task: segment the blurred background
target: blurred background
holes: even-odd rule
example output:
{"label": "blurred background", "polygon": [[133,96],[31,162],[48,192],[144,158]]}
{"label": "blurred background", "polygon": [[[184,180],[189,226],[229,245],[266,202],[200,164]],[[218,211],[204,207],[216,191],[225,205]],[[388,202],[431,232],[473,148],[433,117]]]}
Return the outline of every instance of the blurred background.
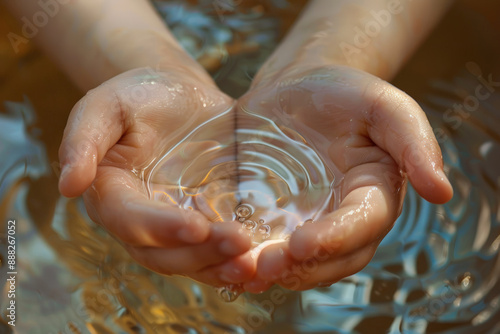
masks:
{"label": "blurred background", "polygon": [[[283,291],[285,297],[276,302],[269,294],[241,296],[235,303],[224,303],[211,288],[180,278],[157,275],[135,264],[117,243],[88,219],[80,199],[69,200],[61,197],[57,190],[58,164],[57,151],[69,110],[83,94],[30,41],[16,54],[6,36],[10,32],[20,33],[21,27],[0,4],[0,286],[0,333],[374,333],[499,333],[500,305],[500,212],[499,201],[500,163],[500,86],[493,87],[489,97],[471,105],[482,79],[500,82],[500,2],[493,0],[459,0],[394,81],[395,85],[406,91],[418,101],[427,113],[435,130],[439,133],[447,170],[456,192],[453,200],[445,205],[432,205],[422,200],[410,187],[402,215],[365,270],[330,287],[299,293]],[[234,96],[240,96],[247,88],[260,63],[264,61],[300,11],[305,1],[278,0],[258,1],[239,1],[237,6],[216,10],[215,1],[155,1],[158,11],[187,50],[208,69],[222,89]],[[6,224],[8,217],[17,219],[18,304],[16,328],[6,325]],[[459,114],[452,110],[460,104],[466,112]]]}

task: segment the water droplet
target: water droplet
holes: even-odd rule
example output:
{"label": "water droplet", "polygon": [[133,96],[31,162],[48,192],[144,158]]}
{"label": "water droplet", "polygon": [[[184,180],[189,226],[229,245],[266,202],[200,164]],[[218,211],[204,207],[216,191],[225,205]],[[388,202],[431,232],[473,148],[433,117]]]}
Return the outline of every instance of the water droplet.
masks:
{"label": "water droplet", "polygon": [[[264,219],[260,219],[259,222],[259,224],[264,224],[265,223]],[[499,239],[500,239],[500,238],[499,237]]]}
{"label": "water droplet", "polygon": [[216,288],[216,291],[220,298],[226,302],[231,302],[235,301],[242,292],[242,288],[238,285],[229,285],[224,287],[218,288]]}
{"label": "water droplet", "polygon": [[493,242],[491,245],[491,251],[493,252],[497,252],[499,250],[500,246],[500,234]]}
{"label": "water droplet", "polygon": [[248,230],[250,230],[254,229],[257,225],[258,224],[254,221],[250,220],[245,220],[242,225],[242,226]]}
{"label": "water droplet", "polygon": [[462,290],[466,290],[470,288],[473,282],[473,278],[471,274],[468,272],[467,272],[462,275],[458,277],[459,288]]}
{"label": "water droplet", "polygon": [[334,284],[334,282],[322,282],[318,283],[317,287],[324,288],[330,287],[330,286]]}
{"label": "water droplet", "polygon": [[314,220],[312,219],[308,219],[304,221],[303,225],[314,223]]}
{"label": "water droplet", "polygon": [[241,217],[237,219],[241,222],[244,222],[245,220],[245,218],[243,217]]}
{"label": "water droplet", "polygon": [[269,225],[263,224],[265,225],[260,225],[258,228],[259,233],[263,234],[264,235],[269,234],[271,230],[271,227]]}
{"label": "water droplet", "polygon": [[244,204],[243,204],[236,207],[235,212],[237,216],[237,217],[244,218],[248,218],[253,213],[253,209],[251,206]]}

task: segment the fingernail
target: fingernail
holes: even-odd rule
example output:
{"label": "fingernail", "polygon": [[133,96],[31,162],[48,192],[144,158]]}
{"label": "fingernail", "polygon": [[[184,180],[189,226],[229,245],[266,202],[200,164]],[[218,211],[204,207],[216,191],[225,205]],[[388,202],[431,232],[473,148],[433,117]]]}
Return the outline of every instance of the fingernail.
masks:
{"label": "fingernail", "polygon": [[317,287],[324,288],[325,288],[329,287],[335,283],[336,282],[321,282],[317,284]]}
{"label": "fingernail", "polygon": [[268,290],[268,288],[269,282],[258,279],[255,279],[255,280],[248,282],[247,281],[244,285],[245,290],[255,294],[260,294]]}
{"label": "fingernail", "polygon": [[61,172],[59,178],[60,183],[68,173],[70,171],[70,167],[68,165],[64,165],[61,170]]}
{"label": "fingernail", "polygon": [[70,167],[67,165],[63,165],[61,171],[59,175],[58,184],[59,191],[62,193],[63,192],[65,179],[67,176],[70,170]]}
{"label": "fingernail", "polygon": [[437,173],[438,177],[444,182],[446,182],[451,188],[451,184],[449,180],[444,171],[445,170],[439,169],[438,168]]}

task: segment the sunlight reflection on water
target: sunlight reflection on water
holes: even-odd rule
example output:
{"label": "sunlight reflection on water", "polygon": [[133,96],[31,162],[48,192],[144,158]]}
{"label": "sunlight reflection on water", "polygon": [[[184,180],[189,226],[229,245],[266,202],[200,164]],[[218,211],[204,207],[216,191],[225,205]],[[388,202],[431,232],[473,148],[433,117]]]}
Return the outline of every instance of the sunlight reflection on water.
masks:
{"label": "sunlight reflection on water", "polygon": [[[452,121],[445,119],[442,112],[457,103],[463,103],[479,83],[476,76],[460,68],[451,80],[437,79],[432,81],[419,101],[427,112],[435,129],[442,129],[442,147],[447,171],[455,190],[454,199],[445,205],[432,205],[422,199],[409,187],[404,209],[394,228],[381,244],[373,260],[363,271],[332,286],[299,293],[274,288],[262,295],[245,294],[232,304],[222,302],[213,289],[180,277],[166,277],[152,273],[133,262],[118,243],[88,219],[81,199],[66,199],[50,193],[45,176],[52,171],[46,157],[44,145],[37,138],[37,129],[32,126],[35,114],[28,102],[7,105],[0,117],[0,189],[2,224],[8,218],[15,217],[18,223],[18,321],[15,333],[301,333],[446,333],[498,333],[500,312],[500,225],[499,221],[500,143],[500,93],[496,90],[467,115]],[[5,247],[1,247],[1,285],[5,280]],[[0,333],[11,333],[12,328],[6,325],[5,318],[0,321]],[[1,298],[0,309],[5,311],[7,299]],[[5,235],[2,227],[1,244],[5,244]]]}

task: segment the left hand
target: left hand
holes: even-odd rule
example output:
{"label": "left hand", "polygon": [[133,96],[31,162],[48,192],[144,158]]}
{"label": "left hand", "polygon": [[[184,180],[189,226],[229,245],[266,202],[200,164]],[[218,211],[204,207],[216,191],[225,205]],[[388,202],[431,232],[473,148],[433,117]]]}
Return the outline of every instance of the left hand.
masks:
{"label": "left hand", "polygon": [[[389,232],[400,213],[406,190],[405,181],[407,176],[418,193],[432,203],[446,203],[452,196],[452,189],[444,173],[441,152],[425,113],[411,97],[383,80],[362,71],[343,66],[329,66],[306,69],[294,69],[286,73],[282,72],[255,85],[239,102],[240,106],[253,113],[272,119],[280,126],[288,127],[304,136],[313,146],[318,137],[308,138],[307,133],[313,131],[320,134],[329,143],[328,156],[321,157],[334,163],[343,175],[335,175],[342,178],[338,209],[321,217],[315,222],[295,231],[289,240],[269,245],[262,250],[257,260],[257,274],[253,281],[245,283],[244,289],[251,292],[265,291],[274,283],[293,290],[303,290],[331,284],[359,271],[369,263],[383,237]],[[277,111],[285,116],[276,115]]]}
{"label": "left hand", "polygon": [[[240,282],[254,275],[254,263],[248,257],[237,257],[251,248],[251,239],[240,232],[240,223],[229,221],[222,223],[211,223],[203,213],[197,210],[188,210],[168,201],[156,201],[150,198],[143,181],[143,171],[156,162],[166,151],[178,145],[179,141],[201,124],[231,109],[235,102],[220,91],[207,75],[192,73],[190,65],[183,69],[182,64],[154,71],[145,67],[122,73],[92,90],[78,102],[71,112],[60,148],[60,157],[63,167],[59,185],[62,194],[69,197],[83,195],[87,211],[91,219],[102,226],[117,239],[138,263],[158,273],[183,275],[214,286],[226,286],[229,280]],[[194,143],[185,153],[194,157],[206,148],[207,143]],[[225,133],[213,131],[210,138],[212,144],[225,139]],[[167,180],[160,178],[152,180],[151,185],[163,189]],[[173,171],[174,181],[179,175]],[[223,184],[225,190],[231,186]]]}

